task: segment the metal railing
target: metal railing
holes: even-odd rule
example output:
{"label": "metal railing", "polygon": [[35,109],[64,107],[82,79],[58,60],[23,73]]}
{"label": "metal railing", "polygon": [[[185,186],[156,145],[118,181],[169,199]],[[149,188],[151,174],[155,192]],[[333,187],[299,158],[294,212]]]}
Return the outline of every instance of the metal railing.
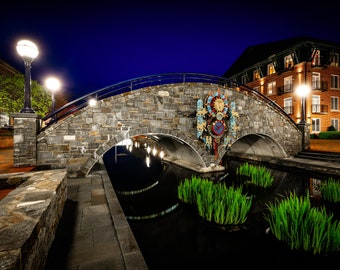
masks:
{"label": "metal railing", "polygon": [[39,130],[42,131],[52,124],[81,109],[89,105],[88,103],[91,98],[95,98],[97,101],[120,94],[129,92],[143,88],[152,86],[169,84],[193,82],[200,83],[208,83],[215,84],[232,88],[239,88],[240,91],[245,91],[262,99],[290,118],[281,107],[261,93],[247,86],[238,83],[227,78],[212,75],[196,73],[169,73],[165,74],[159,74],[136,78],[118,83],[95,91],[85,95],[70,102],[59,108],[53,112],[42,118],[42,120],[46,123],[44,127]]}

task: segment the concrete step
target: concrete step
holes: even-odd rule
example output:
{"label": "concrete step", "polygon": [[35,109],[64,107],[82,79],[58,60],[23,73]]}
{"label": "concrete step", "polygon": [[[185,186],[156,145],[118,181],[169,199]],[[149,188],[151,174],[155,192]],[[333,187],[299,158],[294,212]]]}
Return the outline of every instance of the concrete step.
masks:
{"label": "concrete step", "polygon": [[340,153],[329,152],[313,151],[301,151],[294,157],[299,158],[304,158],[309,159],[326,161],[335,162],[340,162]]}

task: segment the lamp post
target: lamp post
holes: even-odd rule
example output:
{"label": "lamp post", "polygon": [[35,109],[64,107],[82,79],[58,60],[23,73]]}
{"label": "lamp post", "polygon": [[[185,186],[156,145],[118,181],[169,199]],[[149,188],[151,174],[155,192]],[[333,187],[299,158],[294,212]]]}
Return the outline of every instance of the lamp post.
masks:
{"label": "lamp post", "polygon": [[[52,103],[52,113],[54,113],[55,109],[55,94],[60,88],[61,84],[59,79],[53,77],[49,77],[51,78],[46,79],[45,84],[47,88],[48,88],[51,93]],[[53,123],[56,119],[56,115],[54,114],[52,118]]]}
{"label": "lamp post", "polygon": [[306,97],[308,94],[310,90],[310,88],[306,85],[300,85],[297,89],[297,93],[301,98],[301,118],[299,123],[301,124],[305,124],[306,122]]}
{"label": "lamp post", "polygon": [[25,70],[25,77],[24,98],[24,106],[22,110],[19,112],[24,113],[34,113],[34,111],[31,107],[31,64],[36,57],[38,56],[39,52],[37,46],[32,42],[28,40],[22,40],[17,43],[17,44],[16,48],[18,53],[22,58],[24,62]]}

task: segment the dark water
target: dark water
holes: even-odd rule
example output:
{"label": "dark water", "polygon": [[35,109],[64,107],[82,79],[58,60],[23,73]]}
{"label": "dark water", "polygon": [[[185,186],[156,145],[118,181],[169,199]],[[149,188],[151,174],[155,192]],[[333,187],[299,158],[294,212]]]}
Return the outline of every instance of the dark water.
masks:
{"label": "dark water", "polygon": [[[150,156],[150,167],[145,166],[145,149],[134,148],[131,153],[124,147],[115,147],[104,155],[104,162],[116,193],[143,255],[150,270],[158,269],[228,269],[235,266],[240,269],[287,269],[297,266],[303,269],[321,267],[325,269],[340,263],[340,253],[314,255],[301,251],[291,251],[286,244],[275,239],[270,233],[265,233],[268,226],[263,216],[266,211],[266,203],[274,200],[279,196],[285,196],[292,192],[303,196],[309,191],[314,204],[319,204],[318,191],[314,184],[323,179],[312,179],[312,175],[276,170],[271,170],[275,178],[274,185],[265,191],[256,191],[248,190],[254,195],[253,204],[246,223],[238,227],[219,226],[203,220],[195,207],[181,202],[177,199],[177,185],[186,178],[190,178],[195,172],[170,164],[166,164],[156,157]],[[227,184],[235,179],[235,168],[243,162],[237,161],[230,161],[228,171],[218,174],[205,176],[215,181],[223,181]]]}

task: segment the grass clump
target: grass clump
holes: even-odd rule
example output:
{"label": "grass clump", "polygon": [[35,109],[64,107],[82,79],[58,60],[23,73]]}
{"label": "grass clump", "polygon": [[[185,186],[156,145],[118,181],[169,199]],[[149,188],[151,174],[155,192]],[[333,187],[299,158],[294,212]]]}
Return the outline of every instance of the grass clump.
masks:
{"label": "grass clump", "polygon": [[283,241],[293,250],[302,250],[316,254],[326,253],[330,252],[339,251],[340,247],[340,225],[339,220],[333,220],[333,214],[327,214],[325,207],[320,208],[312,207],[309,198],[309,194],[304,197],[299,197],[294,194],[290,194],[287,198],[281,200],[276,203],[269,203],[268,206],[269,212],[264,214],[266,222],[268,221],[272,234],[279,240]]}
{"label": "grass clump", "polygon": [[327,201],[335,203],[340,202],[340,182],[331,177],[329,177],[326,182],[320,185],[320,189],[322,196],[323,199]]}
{"label": "grass clump", "polygon": [[241,177],[240,178],[241,179],[245,180],[241,176],[245,176],[248,181],[246,182],[253,184],[257,186],[264,187],[264,188],[269,187],[273,184],[274,180],[274,178],[270,171],[265,167],[263,166],[258,166],[252,165],[247,162],[239,166],[236,170],[236,175]]}
{"label": "grass clump", "polygon": [[178,187],[178,198],[184,202],[196,205],[200,216],[209,221],[212,221],[218,224],[227,225],[231,225],[242,224],[246,222],[248,211],[249,213],[252,203],[252,198],[242,194],[242,186],[236,188],[235,186],[228,187],[223,183],[216,184],[209,180],[194,176],[190,180],[186,178]]}

